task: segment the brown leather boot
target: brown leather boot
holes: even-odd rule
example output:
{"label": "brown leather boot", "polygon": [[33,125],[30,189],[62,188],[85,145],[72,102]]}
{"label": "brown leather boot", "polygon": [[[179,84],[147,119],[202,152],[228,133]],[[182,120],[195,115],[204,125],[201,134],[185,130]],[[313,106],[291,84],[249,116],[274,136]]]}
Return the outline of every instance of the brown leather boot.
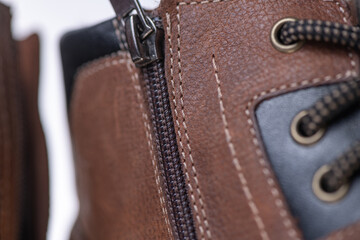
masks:
{"label": "brown leather boot", "polygon": [[8,7],[0,4],[0,119],[0,146],[0,230],[0,239],[7,240],[25,239],[30,240],[45,240],[48,215],[48,179],[46,147],[38,113],[37,101],[39,69],[39,40],[37,36],[33,35],[23,41],[17,42],[12,39],[10,28],[11,17]]}
{"label": "brown leather boot", "polygon": [[225,0],[196,1],[164,0],[156,11],[144,13],[134,0],[112,0],[118,18],[96,26],[67,34],[62,40],[62,51],[80,202],[80,213],[72,235],[72,240],[93,239],[178,239],[221,240],[245,239],[276,240],[299,239],[358,239],[360,231],[358,200],[360,196],[360,181],[358,177],[360,158],[360,148],[356,141],[360,139],[360,113],[357,106],[360,99],[359,68],[360,29],[347,1],[339,0],[289,0],[285,1]]}

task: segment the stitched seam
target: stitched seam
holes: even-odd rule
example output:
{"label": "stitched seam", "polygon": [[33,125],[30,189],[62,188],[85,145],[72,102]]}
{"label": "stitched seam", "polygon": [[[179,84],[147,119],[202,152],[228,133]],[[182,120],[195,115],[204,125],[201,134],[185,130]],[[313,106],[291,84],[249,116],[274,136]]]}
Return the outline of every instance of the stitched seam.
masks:
{"label": "stitched seam", "polygon": [[201,2],[196,1],[188,2],[179,2],[178,5],[189,5],[204,4],[212,3],[225,2],[229,2],[233,0],[206,0],[204,1],[199,1]]}
{"label": "stitched seam", "polygon": [[[126,58],[128,57],[128,53],[124,51],[118,51],[91,61],[82,65],[76,73],[74,78],[80,78],[80,76],[85,75],[84,77],[86,77],[104,69],[115,65],[118,65],[117,61],[127,61],[129,60],[121,59],[115,59],[119,57]],[[101,64],[98,63],[103,60],[107,60],[105,63]],[[76,81],[75,84],[76,86]]]}
{"label": "stitched seam", "polygon": [[[172,89],[171,93],[173,98],[174,109],[175,117],[175,121],[178,128],[177,132],[179,141],[179,145],[181,153],[182,155],[184,151],[183,149],[182,138],[182,136],[180,131],[179,116],[178,118],[177,104],[175,96],[174,73],[173,55],[173,51],[171,37],[171,24],[170,17],[169,13],[166,12],[166,17],[167,23],[166,32],[169,44],[170,58],[170,78]],[[188,187],[191,195],[191,199],[194,204],[193,197],[193,188],[192,188],[187,168],[185,161],[182,161],[183,167],[184,167],[187,184]]]}
{"label": "stitched seam", "polygon": [[120,49],[124,49],[124,45],[121,40],[121,33],[119,29],[119,23],[117,19],[115,17],[112,22],[114,29],[115,33],[117,37],[118,42]]}
{"label": "stitched seam", "polygon": [[[270,172],[265,162],[259,143],[257,139],[255,130],[253,127],[253,123],[251,119],[249,110],[248,109],[251,105],[253,101],[250,101],[245,112],[248,117],[248,123],[250,126],[250,132],[253,136],[253,142],[257,149],[256,154],[260,157],[259,160],[260,163],[263,167],[263,173],[267,178],[267,182],[271,189],[271,193],[275,198],[275,205],[279,208],[279,212],[280,216],[284,219],[283,223],[286,228],[289,228],[288,235],[292,238],[299,239],[291,221],[290,220],[286,210],[285,209],[283,202],[279,197],[279,192],[274,186],[274,181],[271,176]],[[180,24],[179,7],[181,5],[189,5],[202,4],[232,1],[230,0],[214,0],[212,1],[190,2],[179,2],[177,6],[178,28],[178,43],[179,71],[180,87],[181,95],[183,95],[182,91],[181,80],[181,72],[180,49],[180,29],[179,22]],[[357,75],[355,71],[356,63],[353,58],[353,53],[349,49],[348,55],[350,62],[353,71],[348,72],[344,75]],[[236,158],[236,153],[232,143],[231,142],[231,137],[230,132],[227,138],[229,147],[234,159],[234,155]],[[301,87],[308,84],[320,82],[320,79],[316,78],[310,81],[304,81],[300,82]],[[218,85],[218,91],[220,103],[220,108],[223,108],[222,99],[220,99],[221,94],[220,83],[218,82],[218,78],[217,73],[214,74],[217,79]],[[337,0],[336,2],[340,11],[344,15],[343,19],[345,23],[349,23],[345,15],[345,11],[340,5]],[[283,85],[278,89],[280,90],[286,89],[288,85]],[[324,78],[324,82],[331,80],[331,77],[328,76]],[[223,123],[227,125],[226,117],[227,116],[223,115]],[[298,86],[298,83],[293,83],[288,86],[293,87]],[[216,65],[215,60],[213,57],[213,63],[215,71],[216,71]],[[275,87],[269,91],[271,93],[276,91],[277,89]],[[263,91],[260,96],[265,95]],[[340,74],[335,77],[338,79]],[[329,2],[330,1],[322,0],[325,2]],[[182,106],[182,113],[183,111],[183,104]],[[238,166],[241,170],[240,164]],[[234,152],[231,151],[233,148]],[[183,103],[181,98],[182,105]],[[230,141],[230,146],[229,143],[229,139]],[[235,166],[238,169],[236,164]],[[186,128],[185,133],[186,135]],[[184,113],[183,116],[184,119]]]}
{"label": "stitched seam", "polygon": [[[182,121],[182,123],[186,140],[186,145],[189,152],[189,157],[191,164],[191,169],[193,173],[193,177],[195,184],[197,196],[199,200],[201,212],[204,221],[202,222],[200,217],[199,212],[194,195],[194,191],[190,182],[189,174],[187,172],[186,157],[182,141],[182,137],[180,131],[178,131],[180,147],[181,149],[181,155],[183,159],[183,164],[186,171],[186,177],[188,182],[188,186],[191,194],[191,199],[193,203],[193,208],[194,208],[197,221],[199,224],[200,235],[202,240],[205,239],[204,233],[203,224],[205,225],[205,229],[208,239],[212,238],[210,229],[204,205],[202,194],[200,188],[198,179],[191,148],[190,143],[186,122],[186,118],[184,110],[184,103],[183,98],[184,94],[182,86],[181,60],[180,37],[181,32],[180,27],[180,15],[179,4],[176,8],[177,10],[177,42],[178,46],[177,50],[178,60],[178,72],[179,80],[180,98]],[[172,93],[174,100],[175,108],[176,110],[176,95],[174,83],[173,71],[171,76],[172,86]],[[169,37],[168,39],[171,43],[171,33],[170,28],[171,24],[169,15],[167,15],[168,25],[167,33]],[[175,111],[176,121],[179,130],[180,126],[178,119],[178,113]],[[172,47],[170,52],[172,54]],[[174,56],[171,54],[171,58]]]}
{"label": "stitched seam", "polygon": [[80,72],[77,77],[78,79],[83,78],[81,79],[87,78],[96,73],[106,69],[110,67],[118,65],[124,63],[126,63],[130,60],[122,59],[114,59],[110,61],[106,61],[105,63],[98,65],[92,66],[94,67],[89,66],[87,67],[91,67],[88,70]]}
{"label": "stitched seam", "polygon": [[[144,108],[141,102],[142,98],[141,97],[141,87],[135,81],[139,81],[139,77],[137,73],[131,68],[132,62],[129,54],[125,52],[118,52],[117,55],[112,54],[111,57],[112,58],[116,56],[120,56],[125,59],[110,59],[102,64],[96,65],[95,66],[96,62],[92,62],[85,67],[84,66],[82,71],[79,71],[77,78],[79,79],[86,79],[92,75],[113,66],[115,66],[126,63],[127,67],[131,74],[131,78],[135,88],[141,111],[142,111],[142,115],[144,122],[145,132],[147,137],[147,141],[151,157],[152,157],[152,164],[154,169],[155,175],[155,179],[159,196],[160,202],[166,225],[168,233],[170,238],[173,239],[171,231],[170,223],[169,221],[162,190],[161,188],[158,168],[156,163],[156,159],[154,154],[152,142],[152,137],[149,124],[147,115],[144,112]],[[78,89],[81,90],[84,81],[79,81]]]}
{"label": "stitched seam", "polygon": [[258,208],[253,200],[253,196],[248,186],[248,183],[246,179],[239,161],[235,147],[232,141],[232,137],[230,132],[228,123],[227,118],[225,113],[225,109],[223,101],[223,97],[221,87],[221,83],[218,74],[218,70],[215,59],[215,57],[213,54],[212,61],[214,70],[215,78],[217,85],[217,91],[220,108],[222,120],[224,127],[224,132],[226,137],[226,141],[232,158],[232,162],[235,167],[236,168],[241,185],[248,204],[253,216],[259,231],[260,235],[264,240],[268,240],[269,238],[267,231],[265,229],[264,223],[261,217],[260,217]]}
{"label": "stitched seam", "polygon": [[[188,2],[179,2],[178,5],[187,5],[206,4],[211,3],[226,2],[233,1],[231,0],[206,0],[204,1],[199,1],[201,2],[196,1]],[[345,12],[346,12],[344,8],[341,6],[339,1],[337,0],[324,0],[322,1],[327,3],[331,2],[335,3],[338,7],[341,15],[342,15],[344,23],[349,24],[349,21],[346,16]],[[355,62],[353,54],[349,48],[348,49],[348,56],[350,61],[350,65],[352,66],[354,73],[356,70],[356,62]]]}
{"label": "stitched seam", "polygon": [[131,60],[130,58],[128,61],[127,67],[131,74],[132,74],[131,78],[135,89],[136,91],[137,97],[142,114],[146,136],[151,158],[152,158],[152,163],[155,174],[155,179],[156,183],[162,211],[164,216],[167,229],[170,238],[173,239],[173,237],[171,233],[171,229],[167,211],[165,205],[165,201],[163,195],[162,189],[160,183],[159,171],[156,162],[156,158],[154,152],[153,143],[152,145],[153,140],[150,128],[149,121],[148,117],[144,110],[144,108],[142,102],[143,100],[141,96],[141,88],[139,84],[139,78],[138,74],[134,69],[134,65]]}
{"label": "stitched seam", "polygon": [[336,4],[338,6],[341,13],[342,15],[343,13],[343,20],[346,24],[348,22],[345,15],[345,11],[343,7],[341,7],[339,1],[337,0],[321,0],[324,2],[329,3],[327,2],[332,2]]}
{"label": "stitched seam", "polygon": [[[348,48],[348,55],[353,72],[354,70],[354,75],[357,75],[356,70],[356,63],[353,56],[353,53],[352,53],[350,48]],[[340,5],[340,2],[336,0],[335,3],[338,7],[340,12],[341,15],[342,13],[344,23],[347,24],[349,24],[349,22],[347,18],[346,17],[344,8]]]}
{"label": "stitched seam", "polygon": [[[122,26],[124,26],[119,24],[119,20],[116,18],[114,18],[112,22],[116,37],[117,37],[118,43],[121,51],[122,50],[128,49],[128,47],[126,37],[124,31],[120,31],[121,26]],[[123,30],[124,27],[122,27]],[[123,24],[123,21],[122,22]]]}
{"label": "stitched seam", "polygon": [[[314,84],[320,83],[324,83],[334,79],[334,77],[330,76],[327,76],[321,79],[319,78],[315,78],[311,80],[307,80],[299,82],[288,84],[281,85],[280,87],[269,89],[271,90],[261,92],[261,93],[254,96],[247,104],[245,112],[248,118],[247,122],[250,128],[250,132],[253,137],[252,141],[255,146],[256,150],[256,154],[258,155],[260,164],[263,168],[262,172],[265,176],[267,178],[267,182],[271,189],[271,193],[275,199],[275,204],[279,210],[280,216],[284,219],[283,223],[286,228],[289,228],[288,233],[290,237],[298,239],[297,233],[293,227],[293,225],[289,218],[283,202],[278,195],[280,195],[275,185],[275,182],[267,165],[255,131],[253,120],[251,119],[250,108],[253,107],[255,101],[264,96],[268,94],[274,93],[280,91],[291,88],[301,87],[305,87]],[[339,80],[344,77],[346,78],[353,75],[352,71],[348,71],[344,74],[337,74],[335,77],[336,80]]]}

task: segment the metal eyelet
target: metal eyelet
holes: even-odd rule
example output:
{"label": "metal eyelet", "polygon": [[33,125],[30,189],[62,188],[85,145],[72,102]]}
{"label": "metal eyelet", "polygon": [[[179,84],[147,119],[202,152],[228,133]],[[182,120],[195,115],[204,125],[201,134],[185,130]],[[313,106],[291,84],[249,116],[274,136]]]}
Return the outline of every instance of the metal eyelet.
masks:
{"label": "metal eyelet", "polygon": [[349,189],[349,184],[345,184],[340,187],[337,191],[333,192],[329,192],[325,191],[321,185],[321,180],[324,175],[329,171],[330,171],[330,167],[327,165],[325,165],[318,169],[313,178],[312,187],[313,191],[316,196],[316,197],[325,202],[333,203],[338,201],[342,199],[347,193]]}
{"label": "metal eyelet", "polygon": [[298,50],[303,46],[304,42],[305,41],[299,41],[295,43],[287,45],[282,43],[278,37],[279,33],[279,31],[285,23],[290,22],[296,21],[296,19],[294,18],[284,18],[275,23],[271,31],[270,37],[273,47],[279,51],[285,53],[292,53]]}
{"label": "metal eyelet", "polygon": [[298,143],[304,145],[311,145],[317,142],[324,136],[326,129],[324,128],[322,128],[313,135],[311,136],[305,136],[299,132],[299,123],[302,118],[308,114],[308,112],[306,111],[302,111],[296,115],[293,120],[291,124],[290,131],[292,138]]}

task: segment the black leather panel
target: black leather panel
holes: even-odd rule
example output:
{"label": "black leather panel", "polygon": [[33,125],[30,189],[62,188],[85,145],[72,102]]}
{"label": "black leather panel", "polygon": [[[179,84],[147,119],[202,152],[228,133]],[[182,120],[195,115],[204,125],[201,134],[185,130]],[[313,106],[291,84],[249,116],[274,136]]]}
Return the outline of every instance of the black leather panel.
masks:
{"label": "black leather panel", "polygon": [[69,105],[74,82],[74,77],[79,67],[88,62],[120,50],[118,40],[113,25],[112,20],[109,20],[100,24],[87,28],[70,32],[64,35],[61,40],[61,51],[64,75],[67,101],[68,105]]}
{"label": "black leather panel", "polygon": [[292,138],[290,134],[290,125],[293,118],[296,114],[312,105],[319,98],[330,91],[331,86],[322,86],[285,94],[265,101],[260,104],[256,110],[256,116],[263,141],[269,160],[278,179],[293,214],[298,221],[306,239],[316,239],[324,236],[335,230],[340,229],[360,219],[360,210],[359,206],[360,198],[360,178],[355,178],[351,186],[348,194],[340,201],[336,203],[326,203],[318,199],[314,194],[312,190],[312,180],[315,172],[323,165],[331,162],[349,148],[350,148],[355,141],[360,138],[360,110],[357,110],[330,126],[322,140],[312,146],[304,146],[296,143]]}

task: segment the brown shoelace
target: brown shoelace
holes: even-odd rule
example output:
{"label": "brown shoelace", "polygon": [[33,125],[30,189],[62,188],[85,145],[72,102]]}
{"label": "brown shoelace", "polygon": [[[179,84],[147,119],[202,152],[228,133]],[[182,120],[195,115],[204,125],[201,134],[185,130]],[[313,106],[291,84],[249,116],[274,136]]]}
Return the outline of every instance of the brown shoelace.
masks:
{"label": "brown shoelace", "polygon": [[[309,137],[328,126],[346,113],[355,110],[360,100],[360,81],[357,77],[342,83],[338,85],[327,95],[318,100],[313,106],[306,110],[308,114],[299,121],[299,132],[304,136]],[[279,31],[278,39],[284,44],[289,45],[301,41],[309,41],[324,42],[360,50],[360,28],[327,21],[311,20],[298,20],[285,23]],[[356,142],[349,150],[335,160],[330,165],[330,170],[321,178],[321,184],[324,190],[328,192],[334,192],[339,189],[342,185],[348,183],[360,169],[360,142]]]}

